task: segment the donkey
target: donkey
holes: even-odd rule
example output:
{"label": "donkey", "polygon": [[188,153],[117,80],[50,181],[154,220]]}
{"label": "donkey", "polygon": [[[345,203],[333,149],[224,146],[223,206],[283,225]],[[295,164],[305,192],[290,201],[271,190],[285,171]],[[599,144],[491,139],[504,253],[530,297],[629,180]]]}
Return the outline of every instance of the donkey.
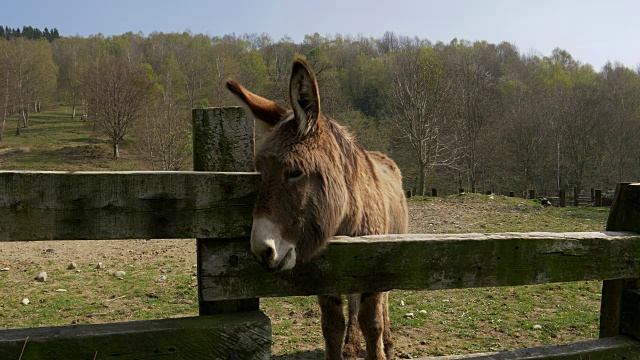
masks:
{"label": "donkey", "polygon": [[[289,94],[292,110],[288,110],[273,102],[250,92],[232,79],[227,81],[227,87],[256,118],[266,124],[270,129],[256,150],[256,168],[262,175],[254,211],[251,238],[251,250],[257,260],[269,271],[284,271],[308,261],[318,254],[333,236],[357,236],[407,232],[408,224],[407,206],[403,191],[400,171],[393,161],[381,153],[367,151],[341,126],[321,112],[319,92],[315,74],[304,60],[297,58],[293,62],[289,86]],[[348,295],[349,313],[346,336],[342,295],[318,295],[325,346],[325,359],[355,358],[361,351],[360,329],[365,338],[367,359],[375,360],[392,359],[394,354],[388,315],[388,292]]]}

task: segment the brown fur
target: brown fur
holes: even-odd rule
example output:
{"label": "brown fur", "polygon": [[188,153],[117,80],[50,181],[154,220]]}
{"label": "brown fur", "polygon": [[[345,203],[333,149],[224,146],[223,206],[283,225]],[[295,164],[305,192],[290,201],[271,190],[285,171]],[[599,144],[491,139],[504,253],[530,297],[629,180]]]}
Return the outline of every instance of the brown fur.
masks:
{"label": "brown fur", "polygon": [[[294,244],[300,261],[309,261],[326,245],[329,238],[337,235],[356,236],[407,232],[407,207],[402,188],[401,174],[395,163],[382,153],[365,151],[342,126],[322,114],[315,75],[303,60],[295,59],[289,88],[293,111],[287,111],[270,101],[249,92],[234,81],[228,81],[227,86],[251,111],[255,117],[274,126],[256,153],[256,166],[262,177],[253,217],[265,217],[278,226],[285,241]],[[367,347],[367,359],[379,360],[393,357],[393,344],[389,329],[387,293],[349,295],[349,318],[345,344],[342,348],[345,331],[345,321],[342,311],[341,296],[319,296],[327,359],[337,359],[356,356],[361,349],[359,327],[364,335]]]}

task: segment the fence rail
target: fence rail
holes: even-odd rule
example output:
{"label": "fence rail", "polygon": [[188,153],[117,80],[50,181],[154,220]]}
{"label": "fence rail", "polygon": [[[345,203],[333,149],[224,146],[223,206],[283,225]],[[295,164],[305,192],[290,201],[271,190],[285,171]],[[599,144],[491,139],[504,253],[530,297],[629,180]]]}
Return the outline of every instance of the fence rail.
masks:
{"label": "fence rail", "polygon": [[220,238],[249,236],[251,227],[251,214],[260,176],[255,173],[156,172],[68,172],[0,171],[0,241],[61,240],[91,239],[184,238]]}
{"label": "fence rail", "polygon": [[385,291],[392,289],[420,290],[527,285],[556,282],[629,278],[640,274],[640,234],[633,232],[574,232],[570,233],[514,233],[427,235],[393,235],[352,238],[335,238],[320,257],[286,275],[274,274],[264,271],[252,256],[247,242],[230,240],[210,242],[204,247],[201,290],[204,300],[211,301],[232,298],[261,297]]}
{"label": "fence rail", "polygon": [[[606,232],[572,233],[520,233],[429,235],[393,235],[335,239],[319,257],[289,274],[281,275],[268,273],[258,266],[250,254],[248,237],[251,226],[251,210],[258,187],[258,176],[252,170],[245,148],[253,149],[253,126],[239,108],[194,110],[194,166],[197,170],[248,171],[243,173],[151,172],[85,173],[2,171],[0,177],[0,241],[147,238],[197,238],[199,304],[202,317],[47,328],[0,330],[0,359],[136,359],[163,356],[170,359],[269,359],[272,329],[269,320],[258,308],[258,297],[377,291],[393,289],[432,289],[504,286],[598,279],[603,280],[600,334],[603,339],[560,346],[526,349],[473,358],[483,359],[640,359],[640,207],[640,184],[620,184],[611,210]],[[226,157],[209,155],[213,151],[230,155]]]}

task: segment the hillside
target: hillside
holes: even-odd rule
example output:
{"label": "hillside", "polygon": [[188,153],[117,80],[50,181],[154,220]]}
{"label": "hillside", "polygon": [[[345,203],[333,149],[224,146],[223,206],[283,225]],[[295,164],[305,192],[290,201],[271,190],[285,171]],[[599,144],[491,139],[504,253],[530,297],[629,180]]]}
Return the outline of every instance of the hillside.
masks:
{"label": "hillside", "polygon": [[150,170],[141,158],[139,153],[135,148],[135,138],[131,135],[125,137],[120,149],[121,159],[113,160],[111,147],[106,138],[95,126],[91,121],[82,122],[78,114],[75,120],[71,118],[71,109],[63,106],[55,106],[38,113],[30,113],[30,127],[20,129],[20,136],[15,135],[15,116],[8,119],[2,140],[0,140],[0,170],[56,170],[79,171],[99,170],[106,171],[129,170]]}

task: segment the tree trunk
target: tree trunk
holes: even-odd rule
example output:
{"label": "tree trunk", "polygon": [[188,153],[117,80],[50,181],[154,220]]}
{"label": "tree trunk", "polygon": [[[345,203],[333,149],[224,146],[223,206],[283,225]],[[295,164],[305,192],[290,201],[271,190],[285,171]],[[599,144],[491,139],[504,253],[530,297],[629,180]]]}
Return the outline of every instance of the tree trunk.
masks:
{"label": "tree trunk", "polygon": [[420,162],[419,160],[419,172],[418,187],[418,191],[419,191],[418,195],[422,196],[424,194],[425,180],[425,172],[424,165],[421,160]]}
{"label": "tree trunk", "polygon": [[3,112],[2,125],[0,129],[0,140],[2,139],[6,123],[7,111],[6,102],[5,104],[4,110]]}
{"label": "tree trunk", "polygon": [[422,169],[421,171],[423,175],[423,184],[420,190],[420,194],[418,195],[425,196],[428,194],[429,190],[427,189],[427,185],[428,185],[426,180],[428,171],[429,170],[426,163],[422,165]]}
{"label": "tree trunk", "polygon": [[560,141],[556,136],[557,150],[557,188],[560,189],[561,187],[561,182],[560,163]]}
{"label": "tree trunk", "polygon": [[114,157],[115,159],[119,159],[119,146],[118,142],[114,142],[113,145],[113,151]]}
{"label": "tree trunk", "polygon": [[22,111],[23,123],[23,127],[26,128],[29,126],[29,107],[27,106],[25,106]]}
{"label": "tree trunk", "polygon": [[2,122],[2,126],[0,129],[0,140],[1,140],[3,136],[6,123],[6,122],[8,107],[9,96],[8,85],[7,86],[7,92],[5,98],[3,114]]}
{"label": "tree trunk", "polygon": [[72,95],[72,119],[75,119],[76,115],[76,98],[75,91]]}
{"label": "tree trunk", "polygon": [[20,114],[17,119],[16,134],[16,135],[20,135]]}

